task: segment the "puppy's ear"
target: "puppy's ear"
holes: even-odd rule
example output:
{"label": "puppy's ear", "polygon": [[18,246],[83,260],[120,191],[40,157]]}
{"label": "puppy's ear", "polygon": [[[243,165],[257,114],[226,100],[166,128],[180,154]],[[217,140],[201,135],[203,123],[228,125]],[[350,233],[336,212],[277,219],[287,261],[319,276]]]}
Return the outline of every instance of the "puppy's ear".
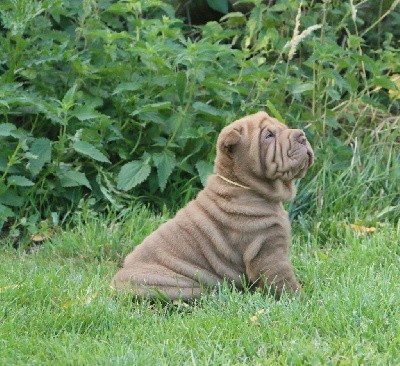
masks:
{"label": "puppy's ear", "polygon": [[219,145],[222,150],[226,152],[231,153],[233,152],[235,147],[239,142],[241,138],[241,129],[237,128],[232,128],[222,132],[220,138],[220,143]]}

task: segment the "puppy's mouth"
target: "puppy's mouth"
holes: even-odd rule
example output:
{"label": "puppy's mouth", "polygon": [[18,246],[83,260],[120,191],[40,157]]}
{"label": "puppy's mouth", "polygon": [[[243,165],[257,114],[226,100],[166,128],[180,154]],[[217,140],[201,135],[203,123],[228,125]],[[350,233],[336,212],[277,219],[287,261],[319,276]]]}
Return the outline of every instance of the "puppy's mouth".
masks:
{"label": "puppy's mouth", "polygon": [[308,146],[301,145],[296,148],[288,151],[287,154],[288,158],[295,161],[304,161],[307,155],[308,163],[312,164],[314,157],[314,155],[312,149]]}
{"label": "puppy's mouth", "polygon": [[288,154],[287,154],[289,158],[293,160],[297,160],[300,164],[306,160],[307,160],[307,166],[309,167],[313,164],[314,160],[314,154],[312,149],[308,141],[306,143],[297,145],[296,148],[291,151],[289,149]]}
{"label": "puppy's mouth", "polygon": [[313,164],[314,160],[314,154],[312,148],[308,146],[301,145],[298,149],[288,152],[288,157],[291,162],[290,166],[282,172],[282,176],[283,180],[288,180],[302,178],[305,174],[309,167]]}
{"label": "puppy's mouth", "polygon": [[309,167],[313,164],[314,160],[314,155],[311,149],[307,148],[307,151],[306,151],[308,159],[308,167]]}

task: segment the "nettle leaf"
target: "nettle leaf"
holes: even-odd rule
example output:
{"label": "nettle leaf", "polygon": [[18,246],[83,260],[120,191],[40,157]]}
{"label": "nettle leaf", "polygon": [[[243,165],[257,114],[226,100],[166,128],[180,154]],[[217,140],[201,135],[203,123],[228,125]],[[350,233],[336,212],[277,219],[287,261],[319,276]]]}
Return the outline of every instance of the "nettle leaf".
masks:
{"label": "nettle leaf", "polygon": [[151,167],[146,163],[142,161],[134,161],[124,165],[121,169],[117,179],[117,188],[124,191],[128,191],[141,183],[146,180],[149,175],[151,171]]}
{"label": "nettle leaf", "polygon": [[208,4],[210,8],[224,14],[227,14],[229,11],[229,1],[227,0],[207,0],[207,4]]}
{"label": "nettle leaf", "polygon": [[13,175],[8,177],[8,183],[14,185],[24,187],[29,187],[34,185],[35,183],[23,176],[15,175]]}
{"label": "nettle leaf", "polygon": [[85,141],[77,141],[71,146],[75,149],[74,150],[81,154],[88,156],[97,161],[107,163],[111,163],[107,157],[99,150],[91,144]]}
{"label": "nettle leaf", "polygon": [[214,107],[210,105],[200,102],[196,102],[194,103],[193,104],[193,108],[197,111],[202,112],[202,113],[214,116],[217,116],[222,114],[221,111]]}
{"label": "nettle leaf", "polygon": [[10,108],[9,104],[5,101],[4,100],[0,100],[0,106],[2,106],[8,109]]}
{"label": "nettle leaf", "polygon": [[290,87],[290,91],[294,94],[301,94],[308,91],[312,91],[314,88],[314,84],[312,83],[295,83],[291,86]]}
{"label": "nettle leaf", "polygon": [[117,4],[113,4],[106,9],[106,12],[108,12],[123,16],[127,14],[127,13],[133,9],[130,8],[130,4],[124,3],[115,3]]}
{"label": "nettle leaf", "polygon": [[157,171],[159,186],[162,192],[165,189],[168,179],[176,165],[176,159],[174,154],[168,152],[161,154],[153,154],[153,160],[157,168]]}
{"label": "nettle leaf", "polygon": [[0,203],[8,206],[17,207],[21,207],[25,201],[26,200],[22,197],[17,195],[12,189],[8,189],[5,193],[1,194],[0,195]]}
{"label": "nettle leaf", "polygon": [[122,82],[124,83],[120,83],[115,89],[112,94],[114,94],[112,95],[118,94],[124,91],[134,91],[139,90],[142,86],[142,84],[137,82]]}
{"label": "nettle leaf", "polygon": [[213,164],[207,162],[202,160],[197,163],[196,164],[196,168],[199,174],[200,179],[203,186],[207,185],[206,184],[207,178],[213,171]]}
{"label": "nettle leaf", "polygon": [[351,49],[356,49],[365,42],[363,38],[355,35],[349,35],[347,41],[348,47]]}
{"label": "nettle leaf", "polygon": [[67,109],[69,109],[74,104],[75,96],[77,88],[77,84],[74,84],[66,93],[63,98],[62,101],[63,106]]}
{"label": "nettle leaf", "polygon": [[288,9],[288,4],[287,2],[283,2],[274,5],[268,8],[268,12],[280,12],[284,11]]}
{"label": "nettle leaf", "polygon": [[273,117],[277,119],[281,122],[284,123],[284,120],[282,116],[275,106],[274,106],[270,100],[268,100],[266,104],[266,105],[269,109]]}
{"label": "nettle leaf", "polygon": [[178,96],[181,103],[185,102],[184,101],[184,96],[186,88],[187,83],[187,79],[186,72],[182,71],[179,71],[176,78],[176,87]]}
{"label": "nettle leaf", "polygon": [[68,187],[85,186],[90,189],[92,189],[92,188],[85,174],[81,172],[77,171],[67,171],[62,173],[60,177],[60,182],[62,187]]}
{"label": "nettle leaf", "polygon": [[0,181],[0,196],[1,196],[6,193],[10,191],[10,188],[4,183],[6,182]]}
{"label": "nettle leaf", "polygon": [[10,217],[13,217],[14,215],[13,211],[8,207],[2,204],[0,204],[0,223],[2,219],[3,220],[4,220]]}
{"label": "nettle leaf", "polygon": [[89,105],[84,105],[86,106],[81,106],[77,107],[73,110],[72,115],[79,119],[81,121],[97,118],[97,119],[106,117],[106,116],[93,109],[93,107]]}
{"label": "nettle leaf", "polygon": [[171,102],[169,101],[162,101],[164,102],[159,102],[143,105],[145,106],[142,106],[140,111],[141,113],[146,112],[156,111],[161,110],[169,109],[171,106]]}
{"label": "nettle leaf", "polygon": [[112,194],[114,193],[112,192],[103,185],[101,184],[99,184],[99,188],[105,199],[111,203],[115,208],[119,209],[123,208],[123,205],[119,204],[118,201],[113,198],[116,197]]}
{"label": "nettle leaf", "polygon": [[4,137],[13,136],[13,132],[16,131],[16,127],[14,124],[8,123],[4,123],[0,124],[0,136]]}
{"label": "nettle leaf", "polygon": [[231,27],[233,27],[241,25],[246,23],[246,17],[243,13],[239,12],[232,12],[223,16],[220,20],[225,22]]}
{"label": "nettle leaf", "polygon": [[51,141],[46,138],[39,138],[33,142],[29,153],[37,158],[29,158],[28,169],[31,172],[32,176],[36,176],[42,169],[45,164],[51,161]]}
{"label": "nettle leaf", "polygon": [[330,86],[329,86],[325,88],[325,89],[327,93],[333,101],[334,100],[339,100],[341,99],[341,95],[334,87]]}
{"label": "nettle leaf", "polygon": [[386,76],[377,76],[372,79],[372,83],[376,86],[391,90],[396,90],[398,89],[396,83]]}
{"label": "nettle leaf", "polygon": [[[1,153],[3,152],[0,152],[0,172],[4,172],[7,170],[9,174],[13,174],[18,172],[18,170],[15,165],[9,166],[8,167],[9,160],[10,159],[6,156]],[[1,188],[0,190],[1,192]]]}

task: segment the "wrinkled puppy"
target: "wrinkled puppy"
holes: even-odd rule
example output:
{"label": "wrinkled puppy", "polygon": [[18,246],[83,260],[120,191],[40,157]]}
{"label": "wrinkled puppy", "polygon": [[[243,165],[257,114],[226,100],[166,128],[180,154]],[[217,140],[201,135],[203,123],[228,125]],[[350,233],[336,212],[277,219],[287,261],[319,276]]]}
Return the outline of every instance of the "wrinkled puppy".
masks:
{"label": "wrinkled puppy", "polygon": [[128,290],[139,296],[151,297],[160,293],[171,299],[190,299],[225,279],[241,289],[244,279],[268,289],[279,298],[284,288],[291,292],[300,291],[300,286],[295,277],[288,255],[291,233],[290,222],[281,202],[291,200],[296,195],[295,180],[304,176],[314,159],[313,151],[302,130],[288,128],[264,112],[259,112],[236,121],[224,128],[220,134],[217,144],[217,154],[214,167],[214,174],[210,176],[204,189],[172,219],[163,224],[140,244],[126,258],[122,267],[114,277],[111,286],[117,289]]}

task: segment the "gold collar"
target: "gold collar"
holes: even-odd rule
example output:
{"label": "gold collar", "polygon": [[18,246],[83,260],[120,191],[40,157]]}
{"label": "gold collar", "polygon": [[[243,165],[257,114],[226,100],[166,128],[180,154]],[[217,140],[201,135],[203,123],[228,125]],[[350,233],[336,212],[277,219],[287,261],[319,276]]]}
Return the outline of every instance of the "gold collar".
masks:
{"label": "gold collar", "polygon": [[216,174],[218,177],[227,182],[238,187],[240,187],[246,189],[251,189],[250,187],[242,185],[236,182],[230,180],[223,176],[219,174]]}

